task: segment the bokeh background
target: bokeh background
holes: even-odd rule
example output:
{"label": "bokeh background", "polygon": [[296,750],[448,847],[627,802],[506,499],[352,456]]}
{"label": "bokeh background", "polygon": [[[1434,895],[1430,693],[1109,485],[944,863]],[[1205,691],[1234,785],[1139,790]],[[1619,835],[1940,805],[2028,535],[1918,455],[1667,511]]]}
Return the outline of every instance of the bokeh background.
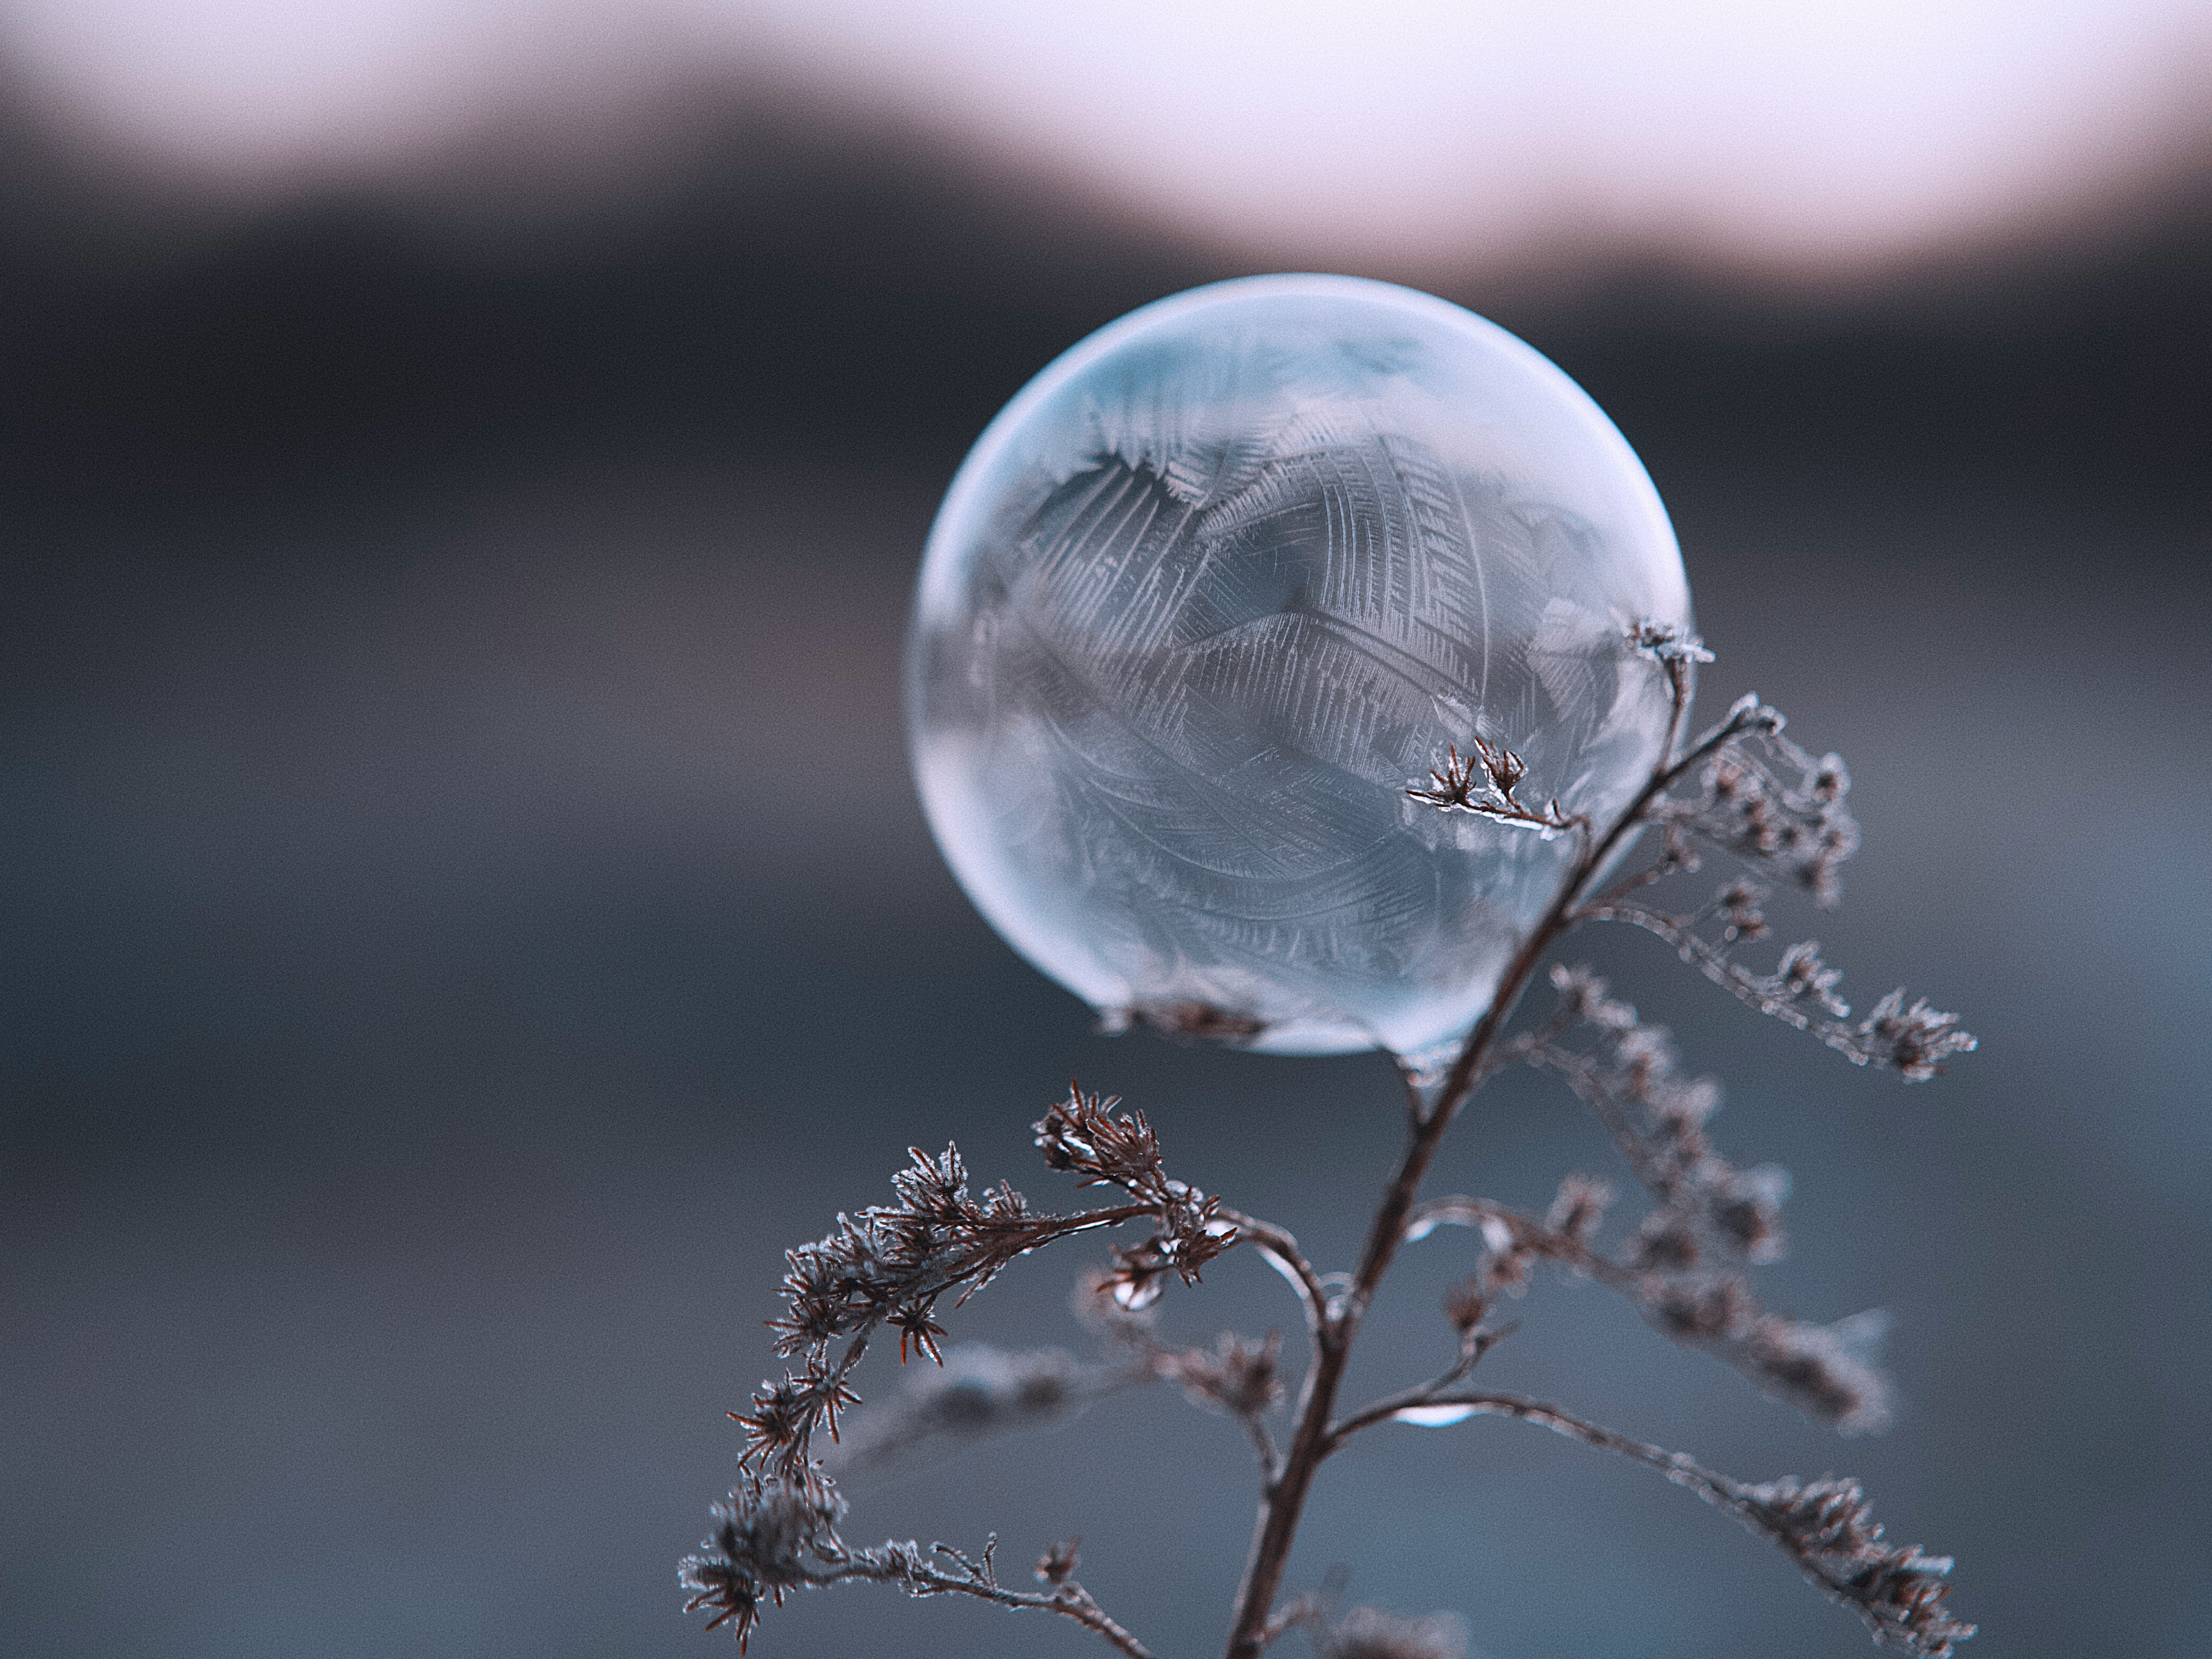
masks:
{"label": "bokeh background", "polygon": [[[1853,762],[1868,842],[1820,935],[1863,1002],[1901,979],[1966,1014],[1985,1048],[1937,1085],[1908,1090],[1750,1016],[1639,939],[1588,942],[1622,988],[1730,1082],[1726,1150],[1794,1169],[1794,1258],[1766,1276],[1769,1301],[1814,1318],[1887,1307],[1903,1416],[1883,1438],[1838,1443],[1585,1288],[1540,1285],[1493,1375],[1745,1475],[1861,1474],[1896,1534],[1960,1557],[1956,1602],[1990,1656],[2211,1652],[2212,646],[2210,28],[2188,3],[1366,5],[555,0],[5,0],[0,36],[0,1650],[40,1659],[632,1656],[719,1652],[678,1611],[673,1570],[727,1480],[783,1248],[869,1200],[915,1141],[1062,1202],[1025,1129],[1072,1072],[1148,1109],[1182,1173],[1347,1262],[1397,1127],[1382,1062],[1265,1060],[1113,1038],[988,935],[934,857],[904,774],[895,684],[903,601],[934,501],[981,424],[1051,355],[1135,303],[1257,269],[1336,269],[1418,283],[1522,331],[1590,389],[1644,456],[1674,514],[1709,641],[1708,708],[1753,687]],[[1344,1565],[1354,1600],[1462,1614],[1485,1659],[1856,1655],[1866,1638],[1753,1539],[1645,1474],[1515,1425],[1381,1431],[1328,1471],[1291,1571],[1302,1587]],[[1086,1583],[1164,1654],[1209,1650],[1247,1546],[1251,1479],[1232,1425],[1141,1394],[1053,1430],[855,1481],[854,1530],[1036,1549],[1082,1534]],[[1085,1654],[1076,1628],[860,1590],[810,1597],[769,1623],[757,1653]],[[1502,1084],[1460,1129],[1438,1182],[1529,1205],[1607,1154],[1566,1099],[1537,1079]],[[1469,1256],[1447,1235],[1415,1249],[1371,1327],[1362,1388],[1425,1376],[1445,1347],[1435,1295]],[[954,1322],[964,1339],[1083,1347],[1063,1301],[1083,1249],[1023,1265]],[[1166,1312],[1192,1338],[1292,1317],[1270,1274],[1232,1256]]]}

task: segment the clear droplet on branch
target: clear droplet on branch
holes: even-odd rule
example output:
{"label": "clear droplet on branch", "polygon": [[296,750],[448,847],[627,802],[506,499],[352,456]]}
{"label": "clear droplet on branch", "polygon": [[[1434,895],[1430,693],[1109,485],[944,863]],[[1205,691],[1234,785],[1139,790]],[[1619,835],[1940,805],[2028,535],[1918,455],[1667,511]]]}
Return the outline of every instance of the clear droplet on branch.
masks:
{"label": "clear droplet on branch", "polygon": [[1477,1414],[1479,1407],[1463,1404],[1442,1404],[1402,1407],[1392,1414],[1392,1420],[1419,1426],[1436,1427],[1454,1425],[1468,1420]]}
{"label": "clear droplet on branch", "polygon": [[[1579,836],[1435,803],[1448,755],[1510,754],[1517,801],[1538,816],[1604,819],[1626,805],[1662,743],[1669,702],[1662,666],[1632,636],[1644,620],[1688,629],[1688,590],[1667,515],[1633,452],[1587,395],[1533,349],[1473,313],[1408,289],[1346,277],[1273,276],[1219,283],[1151,305],[1091,336],[1042,372],[990,425],[957,477],[931,535],[908,642],[909,738],[926,811],[952,868],[983,914],[1021,953],[1111,1018],[1285,1054],[1380,1048],[1427,1060],[1473,1025],[1579,846]],[[1470,801],[1496,804],[1480,771]]]}

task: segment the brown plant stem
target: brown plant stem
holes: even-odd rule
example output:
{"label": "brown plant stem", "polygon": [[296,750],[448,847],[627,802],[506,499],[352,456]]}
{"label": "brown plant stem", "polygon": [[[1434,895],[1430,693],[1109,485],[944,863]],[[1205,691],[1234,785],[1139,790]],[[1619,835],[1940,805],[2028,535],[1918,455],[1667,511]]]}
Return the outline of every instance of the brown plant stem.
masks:
{"label": "brown plant stem", "polygon": [[1595,877],[1656,799],[1692,767],[1747,726],[1758,711],[1740,707],[1679,759],[1675,754],[1689,704],[1690,670],[1680,658],[1664,660],[1672,703],[1666,735],[1649,780],[1603,835],[1578,834],[1582,849],[1546,912],[1512,958],[1489,1009],[1474,1027],[1432,1098],[1427,1101],[1409,1075],[1407,1140],[1374,1213],[1351,1288],[1314,1329],[1314,1356],[1301,1388],[1292,1436],[1278,1474],[1263,1489],[1248,1564],[1237,1593],[1225,1659],[1257,1659],[1266,1645],[1281,1580],[1315,1475],[1337,1442],[1331,1427],[1339,1391],[1364,1315],[1404,1239],[1407,1220],[1443,1136],[1459,1109],[1497,1068],[1500,1035],[1550,947],[1576,921],[1576,909]]}

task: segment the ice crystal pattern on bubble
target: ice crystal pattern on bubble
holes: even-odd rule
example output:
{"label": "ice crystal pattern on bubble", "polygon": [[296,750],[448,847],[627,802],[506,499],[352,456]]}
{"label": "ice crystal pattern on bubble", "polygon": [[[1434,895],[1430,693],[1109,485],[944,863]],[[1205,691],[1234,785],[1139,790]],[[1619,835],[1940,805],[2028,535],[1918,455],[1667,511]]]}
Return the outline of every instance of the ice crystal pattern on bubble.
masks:
{"label": "ice crystal pattern on bubble", "polygon": [[[1293,1051],[1376,1046],[1413,1053],[1463,1031],[1555,884],[1569,852],[1553,834],[1476,813],[1439,815],[1410,797],[1446,751],[1510,748],[1528,768],[1527,795],[1559,818],[1618,811],[1656,747],[1668,711],[1663,686],[1637,656],[1629,625],[1654,611],[1687,616],[1678,562],[1662,518],[1617,506],[1650,489],[1632,457],[1563,375],[1476,318],[1376,285],[1337,282],[1315,295],[1267,284],[1134,333],[1010,416],[1012,436],[979,446],[975,489],[956,492],[933,540],[913,651],[917,763],[941,839],[988,915],[1038,962],[1101,1007],[1174,1030]],[[1494,382],[1573,413],[1534,455],[1489,444],[1480,400]]]}

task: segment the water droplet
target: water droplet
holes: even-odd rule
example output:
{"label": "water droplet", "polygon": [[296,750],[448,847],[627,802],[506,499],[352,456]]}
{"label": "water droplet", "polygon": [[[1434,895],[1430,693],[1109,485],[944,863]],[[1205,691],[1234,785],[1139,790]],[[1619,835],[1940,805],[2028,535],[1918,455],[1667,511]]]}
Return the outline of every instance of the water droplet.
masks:
{"label": "water droplet", "polygon": [[1155,1274],[1139,1279],[1115,1280],[1110,1291],[1115,1303],[1125,1310],[1137,1312],[1146,1310],[1158,1300],[1164,1289],[1164,1275]]}
{"label": "water droplet", "polygon": [[1462,1048],[1462,1034],[1455,1031],[1443,1040],[1411,1052],[1401,1052],[1397,1057],[1411,1084],[1428,1098],[1443,1081]]}
{"label": "water droplet", "polygon": [[1423,1426],[1448,1426],[1468,1420],[1478,1413],[1478,1407],[1468,1405],[1437,1405],[1403,1408],[1394,1413],[1392,1420]]}
{"label": "water droplet", "polygon": [[1478,1018],[1577,843],[1407,798],[1477,734],[1527,763],[1522,799],[1602,817],[1626,804],[1662,742],[1668,701],[1660,665],[1627,638],[1641,617],[1689,628],[1687,586],[1663,508],[1634,453],[1580,388],[1523,343],[1469,313],[1411,290],[1355,279],[1292,276],[1219,283],[1146,307],[1086,339],[1048,368],[995,419],[962,467],[932,532],[908,638],[907,685],[910,741],[927,814],[957,877],[1014,947],[1099,1010],[1212,1010],[1198,1036],[1286,1054],[1385,1048],[1426,1064]]}

